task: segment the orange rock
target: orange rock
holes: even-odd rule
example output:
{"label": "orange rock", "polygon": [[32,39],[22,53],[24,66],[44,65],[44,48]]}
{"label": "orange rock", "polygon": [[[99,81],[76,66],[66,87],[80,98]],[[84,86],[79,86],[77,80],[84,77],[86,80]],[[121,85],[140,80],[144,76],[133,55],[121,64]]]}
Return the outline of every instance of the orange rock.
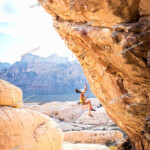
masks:
{"label": "orange rock", "polygon": [[148,0],[140,0],[139,9],[141,17],[142,16],[146,16],[150,15],[150,1]]}
{"label": "orange rock", "polygon": [[0,150],[17,150],[15,149],[22,150],[60,150],[61,148],[62,140],[63,136],[61,130],[57,128],[57,124],[50,118],[44,115],[39,113],[32,110],[28,110],[20,109],[5,107],[1,107],[0,110]]}
{"label": "orange rock", "polygon": [[106,145],[105,144],[110,141],[112,142],[116,142],[123,139],[123,133],[122,133],[119,131],[87,131],[89,130],[85,131],[86,130],[82,131],[72,131],[64,132],[64,141],[66,141],[72,143],[89,143],[102,144]]}
{"label": "orange rock", "polygon": [[18,108],[22,106],[22,93],[21,89],[11,84],[6,81],[0,79],[0,105],[5,106],[9,106]]}
{"label": "orange rock", "polygon": [[[47,12],[53,15],[54,26],[57,31],[71,51],[75,54],[80,63],[89,82],[92,91],[99,99],[101,103],[105,108],[109,116],[123,131],[127,133],[132,144],[132,148],[138,150],[150,150],[150,128],[149,121],[145,118],[150,116],[150,69],[147,63],[148,53],[150,49],[150,20],[148,20],[150,13],[149,0],[100,0],[72,0],[70,1],[60,0],[54,1],[46,1],[42,5]],[[129,97],[118,98],[127,93],[131,96]],[[110,103],[113,99],[117,99],[112,103]],[[127,49],[129,51],[123,51]]]}
{"label": "orange rock", "polygon": [[51,1],[38,0],[47,12],[53,15],[57,15],[58,16],[64,20],[86,23],[87,22],[91,25],[96,26],[107,27],[111,27],[111,26],[119,23],[128,22],[132,20],[135,20],[138,16],[138,10],[139,2],[136,1],[138,0],[128,0],[124,1],[120,0],[100,0],[102,1],[96,0],[72,0],[68,1],[64,0],[54,0],[56,1],[49,0]]}

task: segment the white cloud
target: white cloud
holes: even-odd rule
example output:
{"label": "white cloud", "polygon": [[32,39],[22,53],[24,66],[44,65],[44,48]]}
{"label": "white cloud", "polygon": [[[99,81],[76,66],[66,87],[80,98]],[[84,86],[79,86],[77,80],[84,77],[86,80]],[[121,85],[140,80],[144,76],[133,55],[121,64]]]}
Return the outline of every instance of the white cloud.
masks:
{"label": "white cloud", "polygon": [[[52,17],[46,12],[44,10],[41,6],[36,6],[33,8],[29,8],[33,5],[39,3],[35,0],[13,0],[13,6],[15,7],[17,15],[7,13],[6,11],[2,10],[1,9],[0,16],[0,22],[14,23],[12,24],[16,25],[8,28],[6,28],[0,29],[0,32],[3,32],[8,34],[12,36],[23,40],[24,42],[22,43],[14,44],[9,55],[8,53],[3,56],[3,60],[0,60],[1,61],[5,60],[9,58],[9,62],[13,62],[19,59],[22,54],[35,48],[39,46],[42,48],[36,52],[33,53],[44,57],[45,57],[53,53],[56,53],[61,56],[67,56],[71,58],[72,58],[72,52],[69,50],[53,27],[52,22]],[[0,3],[0,6],[4,5],[6,2],[10,2],[10,0],[2,0],[3,2],[4,3]]]}

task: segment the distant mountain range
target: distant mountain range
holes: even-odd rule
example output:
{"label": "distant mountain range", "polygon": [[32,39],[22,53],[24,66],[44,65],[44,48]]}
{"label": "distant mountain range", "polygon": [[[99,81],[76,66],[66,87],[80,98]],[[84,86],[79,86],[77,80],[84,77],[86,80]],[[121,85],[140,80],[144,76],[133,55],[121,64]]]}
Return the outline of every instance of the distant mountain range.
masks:
{"label": "distant mountain range", "polygon": [[8,69],[11,65],[12,64],[6,63],[1,63],[0,61],[0,70],[3,69]]}
{"label": "distant mountain range", "polygon": [[[84,75],[81,67],[78,61],[69,61],[67,57],[59,57],[59,56],[55,54],[50,56],[46,58],[30,54],[26,54],[28,55],[23,56],[21,60],[17,62],[12,65],[8,64],[0,63],[0,78],[5,80],[21,88],[24,94],[24,97],[26,97],[34,95],[53,95],[74,94],[75,92],[74,88],[84,88],[84,83],[87,82],[87,81]],[[90,89],[88,92],[91,93]]]}

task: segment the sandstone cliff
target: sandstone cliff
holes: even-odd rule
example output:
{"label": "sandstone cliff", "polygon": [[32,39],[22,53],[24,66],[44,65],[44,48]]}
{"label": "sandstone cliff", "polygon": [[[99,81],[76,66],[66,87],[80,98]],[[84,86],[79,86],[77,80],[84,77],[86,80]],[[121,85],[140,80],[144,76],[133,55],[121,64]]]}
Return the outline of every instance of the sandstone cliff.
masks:
{"label": "sandstone cliff", "polygon": [[39,0],[44,9],[53,16],[54,26],[66,44],[77,57],[90,84],[91,89],[93,92],[99,99],[105,108],[108,114],[117,125],[128,134],[133,149],[140,150],[150,150],[150,123],[149,125],[150,117],[150,73],[148,52],[150,49],[150,0],[125,0],[127,1],[119,0],[72,0],[68,1],[64,0]]}

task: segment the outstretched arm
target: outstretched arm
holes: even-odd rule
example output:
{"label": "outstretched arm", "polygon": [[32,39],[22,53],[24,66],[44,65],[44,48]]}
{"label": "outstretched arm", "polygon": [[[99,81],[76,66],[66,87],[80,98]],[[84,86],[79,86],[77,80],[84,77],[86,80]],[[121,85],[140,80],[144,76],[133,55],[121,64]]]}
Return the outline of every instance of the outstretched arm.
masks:
{"label": "outstretched arm", "polygon": [[85,82],[85,91],[87,91],[87,84]]}

